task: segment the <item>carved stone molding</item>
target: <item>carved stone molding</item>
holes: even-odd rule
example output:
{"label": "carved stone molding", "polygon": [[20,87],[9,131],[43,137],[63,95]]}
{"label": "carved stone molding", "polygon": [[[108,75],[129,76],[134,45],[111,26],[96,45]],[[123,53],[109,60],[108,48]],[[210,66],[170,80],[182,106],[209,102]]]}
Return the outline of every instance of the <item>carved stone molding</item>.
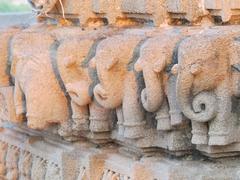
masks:
{"label": "carved stone molding", "polygon": [[[35,11],[39,12],[40,19],[47,19],[56,18],[61,24],[79,24],[83,26],[102,26],[106,25],[127,26],[133,26],[141,24],[152,24],[155,26],[164,26],[167,24],[175,25],[182,24],[190,24],[194,25],[199,24],[223,24],[221,23],[239,24],[240,16],[240,5],[238,0],[204,0],[200,1],[196,0],[139,0],[117,0],[113,1],[93,0],[87,1],[81,0],[77,1],[71,0],[61,0],[62,4],[56,0],[49,1],[29,0],[30,3]],[[63,20],[67,17],[67,21]]]}

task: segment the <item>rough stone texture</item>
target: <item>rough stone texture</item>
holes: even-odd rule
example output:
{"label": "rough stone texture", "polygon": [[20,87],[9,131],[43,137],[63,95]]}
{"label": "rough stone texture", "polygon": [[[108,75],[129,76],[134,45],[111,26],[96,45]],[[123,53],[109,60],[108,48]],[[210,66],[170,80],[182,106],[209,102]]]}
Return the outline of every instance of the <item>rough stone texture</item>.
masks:
{"label": "rough stone texture", "polygon": [[15,27],[11,28],[5,29],[0,30],[0,42],[1,40],[0,49],[1,52],[0,57],[0,87],[5,87],[10,85],[10,66],[9,62],[10,54],[9,50],[11,38],[16,34],[21,31],[21,28]]}
{"label": "rough stone texture", "polygon": [[[1,105],[1,120],[22,123],[25,119],[29,128],[50,131],[55,134],[58,127],[54,124],[60,125],[58,131],[59,135],[70,141],[76,141],[83,137],[88,139],[97,144],[113,141],[122,145],[122,151],[126,153],[135,153],[140,156],[157,152],[162,148],[168,152],[177,155],[183,155],[193,148],[190,142],[191,135],[190,130],[192,130],[192,143],[206,146],[196,146],[199,150],[212,156],[218,156],[239,151],[238,146],[238,110],[237,106],[239,93],[238,40],[239,33],[238,26],[209,28],[154,28],[130,29],[106,28],[102,27],[95,30],[90,28],[83,30],[76,27],[59,27],[51,25],[40,24],[22,31],[12,38],[10,49],[4,49],[9,53],[11,65],[11,73],[14,86],[1,87],[0,91],[2,96]],[[228,147],[224,148],[211,148],[215,145]],[[209,74],[204,72],[208,72],[214,75],[211,79]],[[30,50],[29,45],[34,45]],[[8,81],[10,77],[6,74]],[[231,143],[236,143],[235,147]],[[53,129],[49,129],[50,125]]]}
{"label": "rough stone texture", "polygon": [[137,80],[133,71],[129,71],[127,66],[131,61],[132,56],[134,49],[138,44],[144,37],[138,36],[134,36],[120,35],[101,41],[98,47],[96,55],[92,63],[95,63],[100,82],[94,89],[94,95],[97,101],[103,106],[110,109],[117,108],[122,105],[121,107],[124,119],[123,123],[121,119],[118,119],[119,133],[122,133],[122,128],[124,128],[123,136],[127,138],[137,138],[141,137],[142,131],[145,123],[144,120],[144,113],[138,101],[137,97],[137,93],[138,87]]}
{"label": "rough stone texture", "polygon": [[18,161],[20,152],[19,153],[19,148],[15,146],[10,145],[9,147],[8,145],[8,149],[6,157],[6,178],[8,179],[17,180],[19,177]]}
{"label": "rough stone texture", "polygon": [[0,119],[6,121],[11,120],[9,121],[16,122],[22,122],[23,118],[24,120],[23,116],[17,116],[16,113],[16,109],[14,105],[14,86],[10,86],[8,87],[1,87],[0,90],[1,102],[1,106]]}
{"label": "rough stone texture", "polygon": [[[1,150],[1,174],[0,174],[3,179],[5,178],[10,180],[15,179],[55,179],[53,180],[63,179],[63,167],[62,162],[64,155],[74,150],[73,146],[66,143],[58,139],[51,139],[46,140],[37,132],[30,131],[22,129],[12,126],[12,130],[6,129],[2,129],[0,138]],[[69,176],[65,175],[66,179],[70,178]]]}
{"label": "rough stone texture", "polygon": [[[122,155],[118,153],[118,147],[114,146],[109,146],[101,149],[93,147],[93,145],[83,141],[70,145],[56,139],[48,138],[48,140],[44,140],[44,138],[35,138],[39,133],[35,132],[25,131],[24,133],[18,130],[10,130],[6,129],[0,132],[0,137],[2,146],[1,150],[5,150],[5,153],[0,154],[9,157],[3,159],[3,163],[7,163],[9,167],[13,167],[13,169],[8,169],[1,179],[5,179],[6,175],[19,175],[20,179],[23,174],[25,179],[31,176],[31,179],[48,179],[61,180],[59,179],[73,180],[77,179],[84,180],[107,180],[111,179],[130,180],[173,179],[201,179],[237,179],[240,177],[239,172],[239,158],[210,159],[198,155],[177,159],[173,158],[169,159],[161,155],[156,157],[143,157],[138,160]],[[9,162],[10,156],[13,161]],[[6,178],[10,180],[15,178]],[[200,168],[202,172],[198,172]]]}
{"label": "rough stone texture", "polygon": [[[99,30],[92,33],[91,36],[84,34],[75,39],[68,39],[60,43],[59,47],[56,49],[57,53],[57,63],[60,83],[62,83],[71,99],[71,103],[72,115],[72,125],[66,125],[70,123],[69,121],[61,130],[63,132],[70,131],[77,136],[82,133],[90,130],[93,133],[104,133],[109,132],[111,128],[110,118],[110,110],[105,109],[97,104],[93,97],[92,89],[95,84],[97,74],[94,69],[89,69],[89,62],[91,58],[95,54],[96,50],[95,50],[97,43],[106,36],[111,34],[115,31],[110,29],[105,32],[100,30]],[[73,127],[68,130],[64,130],[65,128],[71,126]],[[70,136],[67,134],[63,136]]]}
{"label": "rough stone texture", "polygon": [[0,42],[1,40],[0,49],[1,52],[0,57],[0,91],[1,101],[0,103],[2,108],[1,109],[1,120],[11,120],[15,122],[21,121],[23,117],[17,117],[14,105],[13,98],[13,88],[10,73],[11,64],[10,60],[11,56],[10,47],[13,36],[18,34],[24,28],[22,27],[11,27],[13,28],[4,29],[0,30]]}
{"label": "rough stone texture", "polygon": [[211,15],[215,16],[219,16],[223,22],[228,22],[232,20],[233,21],[239,21],[240,11],[240,5],[238,0],[234,0],[230,1],[224,0],[219,1],[215,0],[205,0],[205,8],[209,10]]}
{"label": "rough stone texture", "polygon": [[21,152],[20,157],[18,162],[19,172],[19,179],[22,180],[29,180],[31,179],[31,175],[32,161],[32,157],[31,153],[27,151],[21,150]]}
{"label": "rough stone texture", "polygon": [[194,0],[167,0],[167,8],[170,15],[173,19],[185,19],[190,22],[194,23],[195,22],[201,21],[202,18],[208,14],[204,8],[204,3],[203,5],[202,1]]}
{"label": "rough stone texture", "polygon": [[1,160],[0,158],[0,178],[3,179],[4,179],[5,175],[7,171],[6,170],[6,160],[5,162],[8,146],[8,144],[4,142],[1,142],[0,145],[0,152],[1,150],[0,156]]}
{"label": "rough stone texture", "polygon": [[97,0],[83,1],[85,0],[78,1],[70,0],[72,1],[61,0],[63,6],[60,5],[60,1],[54,0],[49,1],[43,0],[31,0],[30,2],[35,10],[39,12],[41,18],[57,18],[61,21],[62,17],[75,23],[77,22],[85,26],[100,26],[108,24],[120,26],[133,25],[140,24],[145,21],[148,25],[150,21],[154,26],[163,26],[167,24],[206,24],[217,23],[215,24],[227,23],[234,24],[239,23],[240,17],[240,5],[238,0],[230,0],[232,1],[224,0],[172,0],[139,0],[135,1],[131,0],[122,0],[108,1]]}
{"label": "rough stone texture", "polygon": [[[136,71],[142,71],[143,73],[146,88],[142,90],[141,95],[141,101],[143,106],[147,111],[152,112],[156,112],[156,118],[158,122],[157,127],[158,130],[170,130],[173,126],[181,124],[184,120],[179,106],[174,97],[176,97],[175,90],[175,85],[176,77],[168,71],[164,71],[171,66],[177,63],[175,58],[171,58],[174,56],[174,52],[176,45],[185,35],[181,32],[174,32],[170,30],[163,33],[158,36],[150,38],[141,46],[140,52],[140,56],[134,66]],[[160,40],[162,46],[159,45]],[[168,102],[169,104],[170,107],[168,107]]]}
{"label": "rough stone texture", "polygon": [[123,0],[121,5],[121,9],[123,13],[127,13],[127,16],[132,18],[136,18],[143,19],[147,21],[152,21],[156,26],[160,26],[161,24],[165,24],[167,20],[166,21],[167,14],[166,5],[166,1],[164,0],[140,0],[136,1],[130,0]]}
{"label": "rough stone texture", "polygon": [[[192,142],[195,144],[222,145],[227,145],[238,141],[238,111],[238,100],[236,99],[239,95],[238,81],[239,77],[238,64],[239,66],[239,45],[238,38],[240,34],[238,30],[233,27],[232,28],[218,29],[220,28],[210,29],[202,32],[201,34],[195,35],[183,41],[179,48],[179,52],[178,56],[179,60],[179,64],[177,84],[177,95],[178,101],[183,112],[192,122],[192,131],[193,135]],[[198,54],[192,54],[189,52],[198,52]],[[194,43],[194,46],[188,46]]]}
{"label": "rough stone texture", "polygon": [[[0,179],[70,179],[98,180],[123,179],[143,180],[168,179],[239,179],[239,162],[240,144],[239,133],[240,59],[240,32],[239,25],[229,25],[234,23],[239,24],[239,1],[223,1],[156,0],[146,1],[117,0],[113,2],[97,0],[87,1],[37,1],[30,1],[35,10],[39,11],[42,22],[28,28],[11,28],[0,31],[0,150]],[[199,25],[190,28],[184,25]],[[214,24],[225,24],[225,26],[214,26]]]}
{"label": "rough stone texture", "polygon": [[122,26],[135,25],[137,22],[134,18],[138,19],[151,20],[157,25],[163,24],[165,20],[164,18],[166,15],[165,2],[164,0],[158,1],[137,1],[121,0],[109,1],[95,0],[87,1],[83,0],[77,1],[72,0],[70,1],[62,0],[63,7],[59,2],[55,0],[51,1],[46,1],[30,0],[31,3],[34,9],[35,9],[39,12],[41,16],[50,17],[56,16],[61,17],[66,17],[71,20],[78,19],[81,25],[85,26],[89,25],[90,26],[94,25],[95,26],[104,25],[106,24]]}
{"label": "rough stone texture", "polygon": [[[61,90],[55,77],[52,67],[50,54],[49,50],[51,46],[55,39],[48,34],[41,33],[27,32],[28,33],[23,33],[13,39],[12,46],[13,50],[12,59],[12,66],[11,73],[14,78],[15,82],[14,95],[14,101],[17,115],[21,115],[26,113],[26,117],[28,122],[28,126],[34,129],[41,129],[46,128],[49,124],[54,123],[62,123],[67,120],[68,115],[67,108],[67,103],[64,94]],[[28,48],[31,43],[31,49]],[[52,108],[45,108],[50,107]]]}

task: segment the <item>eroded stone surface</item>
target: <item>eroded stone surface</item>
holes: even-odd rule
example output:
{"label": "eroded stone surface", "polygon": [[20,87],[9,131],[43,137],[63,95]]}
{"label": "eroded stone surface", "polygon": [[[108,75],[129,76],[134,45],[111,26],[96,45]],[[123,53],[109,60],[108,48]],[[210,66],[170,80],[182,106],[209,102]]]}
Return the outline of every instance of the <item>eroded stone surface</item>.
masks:
{"label": "eroded stone surface", "polygon": [[72,133],[78,136],[79,133],[86,131],[90,131],[94,133],[109,132],[111,128],[110,118],[110,110],[105,109],[97,104],[97,103],[93,96],[93,88],[96,84],[97,78],[97,74],[95,69],[89,68],[91,58],[95,55],[96,51],[96,47],[98,43],[108,35],[112,34],[115,31],[110,30],[105,32],[99,31],[93,32],[91,35],[92,37],[84,35],[81,36],[76,39],[69,39],[62,42],[57,49],[57,63],[59,75],[59,80],[64,86],[71,99],[72,119],[72,129],[69,130],[74,132]]}
{"label": "eroded stone surface", "polygon": [[94,95],[97,101],[103,106],[110,109],[117,108],[122,105],[121,109],[123,114],[124,122],[120,119],[118,120],[119,129],[124,128],[124,137],[131,138],[136,138],[141,137],[142,131],[145,123],[144,120],[144,113],[138,101],[138,96],[137,92],[139,87],[138,88],[137,78],[134,72],[128,68],[128,64],[131,63],[134,47],[137,46],[144,37],[139,36],[135,36],[119,35],[102,41],[99,45],[97,51],[96,55],[92,61],[96,64],[97,72],[99,77],[100,83],[94,89]]}
{"label": "eroded stone surface", "polygon": [[[180,45],[178,59],[179,57],[179,65],[177,85],[177,95],[178,101],[183,112],[192,122],[192,131],[193,135],[192,142],[196,144],[221,145],[226,145],[237,141],[238,131],[239,128],[237,124],[238,120],[238,102],[237,98],[239,93],[238,84],[239,73],[237,69],[233,68],[238,66],[238,56],[239,52],[238,48],[239,44],[237,38],[239,34],[238,30],[234,32],[234,28],[230,29],[224,29],[220,30],[217,28],[204,31],[201,34],[195,35],[187,39]],[[198,54],[192,54],[189,52],[198,52]],[[188,46],[194,42],[194,46]]]}
{"label": "eroded stone surface", "polygon": [[1,142],[0,145],[0,152],[1,150],[0,156],[1,160],[0,158],[0,176],[3,180],[7,171],[6,170],[6,158],[8,146],[8,144],[4,142]]}
{"label": "eroded stone surface", "polygon": [[31,175],[32,161],[32,155],[31,153],[27,151],[21,150],[21,152],[18,163],[19,171],[19,179],[22,180],[29,180],[31,179]]}
{"label": "eroded stone surface", "polygon": [[[17,115],[21,115],[25,113],[27,118],[28,126],[34,129],[41,129],[46,128],[49,124],[54,123],[62,123],[67,120],[68,115],[66,98],[60,88],[54,74],[51,62],[51,58],[50,47],[54,43],[55,39],[49,34],[43,33],[27,32],[15,37],[12,43],[13,53],[12,58],[12,62],[11,73],[14,78],[15,82],[14,95],[14,101]],[[29,49],[29,45],[32,45],[31,49]]]}
{"label": "eroded stone surface", "polygon": [[13,36],[21,31],[21,28],[17,27],[12,27],[14,28],[10,28],[3,30],[5,29],[0,30],[0,42],[1,40],[0,49],[1,52],[0,57],[0,68],[1,66],[0,73],[0,87],[5,87],[10,85],[11,84],[10,73],[10,66],[9,62],[10,56],[11,55],[9,47],[10,47],[11,40]]}
{"label": "eroded stone surface", "polygon": [[[89,1],[35,1],[33,5],[41,14],[43,22],[25,29],[20,28],[9,28],[0,32],[0,65],[0,144],[0,178],[5,179],[114,179],[191,179],[195,177],[201,179],[213,178],[218,179],[220,175],[226,179],[239,176],[238,157],[234,160],[228,157],[240,155],[239,132],[239,102],[240,88],[239,37],[240,33],[239,26],[211,26],[215,24],[239,23],[239,3],[235,1],[177,1],[173,0],[145,1],[118,0],[113,2],[97,0]],[[200,25],[197,27],[167,26],[171,25]],[[143,26],[151,24],[162,28]],[[213,163],[205,155],[215,159]],[[201,175],[197,174],[200,168],[202,171]]]}
{"label": "eroded stone surface", "polygon": [[126,0],[104,1],[103,0],[77,1],[72,0],[70,1],[63,0],[59,1],[55,0],[47,1],[31,0],[30,3],[35,11],[39,12],[42,18],[56,18],[61,22],[65,22],[60,19],[66,18],[76,24],[76,19],[82,26],[100,26],[108,24],[120,26],[133,25],[140,24],[144,22],[151,23],[156,26],[163,26],[167,24],[211,24],[213,23],[218,24],[224,23],[239,24],[240,16],[240,6],[238,0],[201,0],[203,1],[195,0],[140,0],[136,1],[132,0]]}
{"label": "eroded stone surface", "polygon": [[19,176],[18,161],[20,152],[19,151],[19,147],[14,146],[10,145],[9,147],[8,145],[8,149],[6,157],[6,178],[9,179],[16,180],[20,177]]}
{"label": "eroded stone surface", "polygon": [[[9,159],[11,156],[14,160],[11,166],[20,177],[24,174],[24,179],[30,176],[33,179],[87,179],[100,180],[118,179],[122,180],[157,179],[177,179],[181,178],[186,179],[190,179],[194,178],[205,179],[211,178],[216,179],[231,179],[239,177],[239,158],[210,159],[197,155],[178,159],[172,158],[170,159],[163,156],[153,157],[143,157],[139,160],[135,160],[131,157],[127,157],[118,153],[118,147],[110,146],[100,149],[93,146],[92,144],[82,141],[74,145],[67,145],[60,141],[55,140],[55,144],[49,143],[52,139],[51,138],[46,141],[40,138],[29,141],[31,139],[36,137],[37,133],[29,132],[25,131],[24,133],[11,129],[12,130],[6,129],[0,132],[0,143],[3,144],[1,150],[6,150],[9,151],[3,155],[8,156],[7,161],[8,166],[10,167]],[[13,174],[12,169],[7,169],[6,173],[0,178],[5,179],[7,174]],[[10,146],[11,150],[7,150]],[[199,173],[199,169],[201,169],[201,173]],[[33,164],[29,166],[32,162]]]}
{"label": "eroded stone surface", "polygon": [[[238,143],[238,127],[237,123],[239,87],[238,39],[239,33],[238,26],[207,28],[162,28],[125,29],[109,28],[90,29],[83,30],[76,27],[59,27],[51,25],[39,24],[23,31],[13,37],[9,51],[11,58],[11,73],[14,86],[1,87],[1,120],[22,123],[25,119],[29,128],[46,130],[50,125],[57,124],[61,125],[58,133],[67,140],[74,141],[84,137],[96,143],[102,143],[110,140],[122,144],[125,151],[132,151],[142,154],[156,152],[158,148],[162,148],[176,155],[188,152],[192,148],[190,141],[192,129],[192,143],[206,147],[202,152],[212,154],[230,153],[238,151],[237,145],[233,147],[230,143]],[[222,148],[211,150],[213,145],[229,146],[225,152]],[[30,50],[29,44],[33,46]],[[213,75],[212,79],[208,73]]]}

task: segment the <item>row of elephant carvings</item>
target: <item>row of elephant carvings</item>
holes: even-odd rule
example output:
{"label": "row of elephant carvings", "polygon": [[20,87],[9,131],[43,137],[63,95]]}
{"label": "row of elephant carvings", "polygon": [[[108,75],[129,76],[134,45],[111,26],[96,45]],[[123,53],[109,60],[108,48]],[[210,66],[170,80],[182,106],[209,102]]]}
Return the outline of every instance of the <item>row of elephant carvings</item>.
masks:
{"label": "row of elephant carvings", "polygon": [[[240,26],[229,26],[227,27],[214,27],[205,29],[199,28],[177,27],[162,29],[149,28],[137,29],[119,29],[103,28],[95,30],[74,30],[55,27],[33,28],[23,29],[11,28],[1,32],[0,37],[0,68],[1,116],[2,120],[8,120],[18,123],[26,121],[29,128],[42,130],[53,124],[60,124],[59,134],[65,137],[80,136],[82,132],[101,133],[110,132],[116,128],[119,135],[127,139],[135,139],[144,138],[146,130],[153,127],[157,131],[167,132],[192,127],[192,144],[217,145],[226,145],[239,142],[239,118],[240,112],[239,108],[240,84]],[[156,125],[149,126],[149,119],[153,119]],[[117,123],[113,123],[116,115]]]}

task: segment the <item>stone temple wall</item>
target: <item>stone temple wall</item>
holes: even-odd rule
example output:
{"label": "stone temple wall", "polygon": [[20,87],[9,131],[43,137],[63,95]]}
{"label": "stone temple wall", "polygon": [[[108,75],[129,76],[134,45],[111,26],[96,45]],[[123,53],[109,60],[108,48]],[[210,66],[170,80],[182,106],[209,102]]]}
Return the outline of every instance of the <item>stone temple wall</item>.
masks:
{"label": "stone temple wall", "polygon": [[10,27],[0,30],[0,179],[13,180],[46,180],[118,180],[235,179],[240,179],[239,155],[240,151],[240,43],[240,3],[236,0],[229,1],[201,0],[139,0],[135,1],[127,0],[104,1],[96,0],[89,1],[55,0],[33,0],[29,1],[37,15],[38,21],[35,25]]}

